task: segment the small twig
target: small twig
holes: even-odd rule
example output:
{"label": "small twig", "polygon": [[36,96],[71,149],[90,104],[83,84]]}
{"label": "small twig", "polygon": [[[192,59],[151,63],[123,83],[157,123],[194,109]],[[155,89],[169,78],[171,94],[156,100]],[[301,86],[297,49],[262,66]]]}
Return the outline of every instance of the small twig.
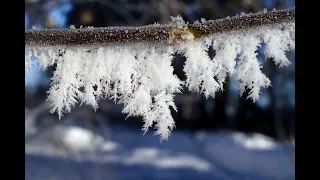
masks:
{"label": "small twig", "polygon": [[[295,21],[295,9],[285,9],[287,10],[282,10],[266,12],[260,12],[252,14],[240,15],[228,18],[208,21],[203,23],[193,24],[187,24],[182,28],[176,24],[156,25],[151,25],[135,27],[114,27],[92,28],[68,29],[48,29],[40,30],[34,29],[25,31],[25,47],[70,46],[82,46],[116,44],[139,43],[160,43],[164,44],[181,42],[182,41],[177,41],[170,36],[174,31],[179,30],[193,35],[195,39],[218,33],[239,30],[243,30],[265,26],[275,25],[285,23],[291,23]],[[189,38],[188,37],[185,41],[194,40]]]}

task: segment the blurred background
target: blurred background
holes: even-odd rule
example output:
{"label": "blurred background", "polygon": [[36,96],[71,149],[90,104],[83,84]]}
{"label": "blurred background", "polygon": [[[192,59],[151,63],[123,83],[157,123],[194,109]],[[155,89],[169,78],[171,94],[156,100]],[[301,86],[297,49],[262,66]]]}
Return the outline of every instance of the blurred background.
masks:
{"label": "blurred background", "polygon": [[[295,59],[294,52],[288,52],[288,57],[292,63],[289,67],[278,69],[270,58],[265,61],[263,45],[259,50],[258,58],[264,66],[263,71],[271,80],[273,86],[263,90],[259,101],[254,103],[250,100],[245,100],[246,96],[240,97],[237,83],[231,77],[225,85],[225,92],[217,94],[215,99],[206,100],[203,95],[187,92],[176,95],[176,104],[178,108],[178,113],[172,112],[176,123],[176,128],[167,141],[162,141],[150,131],[144,135],[141,130],[142,124],[141,118],[129,118],[125,120],[126,115],[121,113],[122,105],[116,105],[110,100],[100,101],[97,112],[86,106],[74,108],[71,113],[66,115],[59,121],[57,115],[49,112],[50,108],[46,101],[46,92],[49,88],[50,80],[55,67],[42,71],[38,70],[37,59],[34,59],[34,67],[31,74],[25,77],[25,176],[27,180],[70,180],[104,180],[177,179],[260,179],[294,179],[295,166],[294,147],[295,127]],[[202,18],[209,19],[223,18],[227,16],[233,16],[242,12],[248,13],[260,11],[265,8],[269,10],[290,8],[294,7],[294,0],[25,0],[25,28],[67,28],[71,25],[79,26],[137,26],[151,24],[155,22],[167,23],[171,21],[170,16],[181,15],[186,21],[193,22]],[[177,53],[173,62],[175,72],[181,79],[185,78],[182,69],[185,58]]]}

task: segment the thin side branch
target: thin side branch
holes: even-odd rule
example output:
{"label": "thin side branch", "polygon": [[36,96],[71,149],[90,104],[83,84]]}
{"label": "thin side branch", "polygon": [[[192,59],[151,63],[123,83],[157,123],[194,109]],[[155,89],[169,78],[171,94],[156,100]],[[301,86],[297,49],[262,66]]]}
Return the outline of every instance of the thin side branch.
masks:
{"label": "thin side branch", "polygon": [[295,8],[291,9],[281,10],[266,12],[260,12],[252,14],[240,15],[228,18],[207,21],[200,23],[178,25],[176,24],[169,24],[161,25],[157,24],[137,27],[112,27],[69,29],[50,29],[38,30],[34,29],[25,31],[25,47],[56,46],[83,46],[99,45],[116,44],[139,43],[153,43],[172,44],[191,40],[203,37],[217,33],[239,30],[243,30],[255,28],[263,26],[270,26],[285,23],[291,23],[295,21]]}

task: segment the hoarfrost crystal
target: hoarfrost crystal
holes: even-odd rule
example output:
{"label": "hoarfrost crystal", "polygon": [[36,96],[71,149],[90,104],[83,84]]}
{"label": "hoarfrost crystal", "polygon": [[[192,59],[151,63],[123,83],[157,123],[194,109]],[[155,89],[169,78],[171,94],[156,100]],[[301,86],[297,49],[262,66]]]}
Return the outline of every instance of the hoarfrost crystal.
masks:
{"label": "hoarfrost crystal", "polygon": [[[244,31],[238,31],[216,34],[202,39],[198,39],[190,42],[171,45],[143,44],[106,46],[102,47],[39,47],[26,50],[25,69],[27,75],[31,68],[31,57],[33,56],[39,59],[39,64],[42,70],[57,63],[56,71],[53,76],[48,98],[52,105],[52,112],[57,112],[61,116],[72,109],[77,103],[90,105],[97,110],[99,99],[111,98],[116,103],[125,104],[122,112],[132,116],[142,116],[145,124],[142,128],[146,133],[155,122],[156,134],[160,135],[161,139],[167,139],[175,125],[169,107],[177,111],[174,101],[174,93],[180,93],[184,84],[190,91],[202,93],[207,97],[214,97],[217,91],[222,91],[227,75],[231,75],[239,81],[240,94],[249,89],[249,97],[255,102],[259,97],[260,90],[271,85],[270,81],[263,73],[257,58],[256,50],[262,43],[266,44],[265,54],[267,58],[272,58],[276,65],[280,67],[288,66],[290,63],[285,53],[295,48],[294,30],[295,26],[291,23],[266,28],[266,27]],[[187,79],[183,82],[174,74],[171,62],[175,52],[183,54],[186,58],[184,69]],[[217,55],[211,59],[207,52],[211,46]],[[183,25],[184,21],[179,17],[173,19],[176,24]]]}

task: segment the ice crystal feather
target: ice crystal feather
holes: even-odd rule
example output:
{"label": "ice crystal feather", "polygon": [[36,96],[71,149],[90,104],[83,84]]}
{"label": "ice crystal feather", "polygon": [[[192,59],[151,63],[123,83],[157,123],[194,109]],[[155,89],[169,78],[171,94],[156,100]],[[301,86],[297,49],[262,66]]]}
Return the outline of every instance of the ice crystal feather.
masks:
{"label": "ice crystal feather", "polygon": [[[106,45],[102,46],[60,46],[28,48],[26,52],[25,65],[26,74],[30,72],[32,55],[39,59],[39,64],[42,69],[57,64],[48,93],[48,100],[52,105],[52,112],[57,112],[60,118],[65,113],[70,111],[77,103],[90,105],[97,110],[99,99],[109,98],[124,105],[123,112],[130,116],[142,116],[144,123],[142,129],[145,133],[154,123],[157,130],[155,134],[160,135],[161,139],[167,139],[175,125],[170,109],[177,111],[174,101],[174,93],[181,93],[182,86],[186,86],[189,90],[201,93],[207,97],[214,97],[217,91],[223,91],[223,86],[228,75],[238,80],[240,88],[240,96],[245,90],[249,90],[248,98],[256,101],[259,97],[260,90],[271,85],[270,81],[263,73],[257,57],[256,51],[263,42],[266,46],[265,56],[272,59],[279,67],[288,66],[290,63],[286,56],[286,51],[295,49],[294,40],[294,23],[285,23],[272,26],[218,33],[186,42],[172,45],[143,43]],[[185,64],[183,69],[187,77],[185,81],[181,81],[173,72],[171,62],[175,52],[183,54],[186,58]],[[213,48],[215,56],[211,59],[208,55],[209,48]],[[184,29],[187,34],[187,29]]]}

